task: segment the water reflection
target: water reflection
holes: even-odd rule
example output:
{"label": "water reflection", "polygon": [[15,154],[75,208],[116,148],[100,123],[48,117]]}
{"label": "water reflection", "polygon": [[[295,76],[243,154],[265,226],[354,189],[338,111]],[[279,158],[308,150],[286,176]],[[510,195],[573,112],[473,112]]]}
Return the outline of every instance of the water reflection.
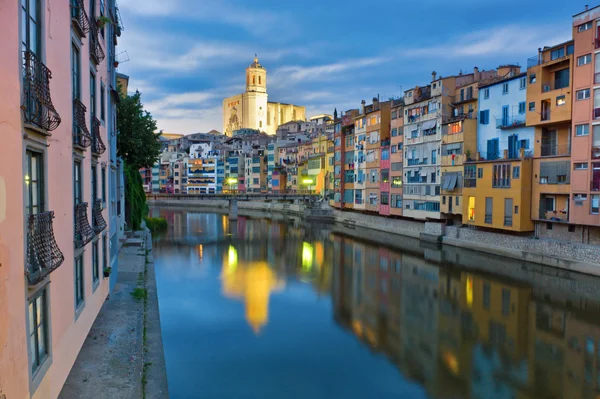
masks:
{"label": "water reflection", "polygon": [[[206,283],[193,282],[206,290],[194,300],[215,302],[210,319],[201,310],[202,322],[212,323],[210,328],[242,317],[246,330],[270,341],[247,341],[242,329],[227,337],[245,343],[236,350],[249,352],[236,355],[247,361],[252,354],[257,356],[257,368],[268,367],[270,349],[291,354],[274,366],[297,370],[303,359],[317,364],[328,356],[338,362],[328,365],[335,370],[354,365],[358,374],[353,378],[325,378],[314,372],[302,382],[305,390],[287,395],[282,390],[248,382],[256,394],[247,397],[419,397],[446,398],[598,398],[600,394],[600,302],[597,279],[561,274],[535,266],[484,257],[476,266],[445,262],[447,253],[413,247],[404,252],[380,247],[321,229],[306,228],[301,225],[240,217],[237,221],[229,221],[226,216],[159,210],[169,221],[170,233],[155,243],[158,279],[168,280],[168,275],[189,276],[204,268],[209,277]],[[169,319],[170,309],[159,280],[160,317]],[[369,352],[356,351],[338,332],[341,328]],[[230,307],[231,302],[218,302],[218,296],[235,303],[243,303],[243,314]],[[316,328],[322,342],[293,338],[310,336]],[[330,298],[327,306],[307,300],[312,294],[314,298]],[[479,259],[476,255],[452,252],[457,259]],[[177,334],[166,329],[164,340],[169,364],[169,334]],[[400,373],[393,374],[377,359],[384,359]],[[327,311],[334,324],[318,321]],[[227,351],[226,346],[214,348],[215,357]],[[258,355],[253,348],[261,342],[267,346]],[[224,394],[205,397],[241,397],[237,391],[228,396]],[[211,291],[213,274],[220,292]],[[282,349],[283,341],[295,342],[293,347]],[[492,274],[485,268],[503,269],[501,274]],[[308,391],[313,384],[321,388]],[[333,386],[325,390],[320,384]]]}

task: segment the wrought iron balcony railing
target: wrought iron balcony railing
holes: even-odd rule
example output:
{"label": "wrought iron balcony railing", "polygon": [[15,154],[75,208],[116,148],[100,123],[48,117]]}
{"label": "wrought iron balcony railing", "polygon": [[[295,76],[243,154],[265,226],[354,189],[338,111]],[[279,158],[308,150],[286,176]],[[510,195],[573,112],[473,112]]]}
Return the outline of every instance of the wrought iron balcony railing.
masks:
{"label": "wrought iron balcony railing", "polygon": [[96,117],[92,117],[92,130],[91,135],[92,141],[91,146],[93,154],[101,155],[106,151],[106,147],[102,140],[100,133],[100,127],[101,123]]}
{"label": "wrought iron balcony railing", "polygon": [[26,50],[23,54],[24,67],[23,72],[23,96],[21,106],[25,123],[33,124],[44,130],[49,131],[55,130],[60,125],[61,121],[60,116],[53,105],[50,93],[50,80],[52,76],[51,72],[32,51]]}
{"label": "wrought iron balcony railing", "polygon": [[570,155],[571,151],[569,144],[563,144],[559,145],[555,144],[542,144],[540,150],[541,148],[541,156],[566,156]]}
{"label": "wrought iron balcony railing", "polygon": [[73,144],[86,148],[90,146],[92,142],[92,137],[86,125],[86,107],[82,104],[80,100],[76,99],[73,102]]}
{"label": "wrought iron balcony railing", "polygon": [[75,206],[75,235],[74,240],[76,248],[80,248],[84,246],[92,240],[95,235],[94,231],[90,225],[88,219],[88,212],[87,214],[88,204],[86,203],[80,203]]}
{"label": "wrought iron balcony railing", "polygon": [[53,231],[53,225],[54,211],[49,211],[41,213],[29,215],[28,220],[27,251],[27,268],[26,273],[30,285],[34,285],[40,282],[49,274],[60,266],[64,262],[64,257],[56,242]]}
{"label": "wrought iron balcony railing", "polygon": [[71,15],[73,27],[77,30],[81,37],[85,37],[86,33],[90,32],[90,21],[86,12],[84,5],[83,0],[70,0]]}
{"label": "wrought iron balcony railing", "polygon": [[106,228],[107,226],[106,222],[103,217],[102,212],[102,199],[96,199],[94,203],[92,213],[93,227],[94,233],[98,234]]}
{"label": "wrought iron balcony railing", "polygon": [[94,63],[97,65],[104,60],[105,54],[100,44],[99,35],[99,30],[97,25],[95,21],[91,21],[90,27],[90,42],[89,40],[90,48],[90,55]]}
{"label": "wrought iron balcony railing", "polygon": [[501,129],[510,129],[525,126],[525,117],[523,116],[514,116],[510,117],[506,117],[500,118],[496,120],[496,128]]}

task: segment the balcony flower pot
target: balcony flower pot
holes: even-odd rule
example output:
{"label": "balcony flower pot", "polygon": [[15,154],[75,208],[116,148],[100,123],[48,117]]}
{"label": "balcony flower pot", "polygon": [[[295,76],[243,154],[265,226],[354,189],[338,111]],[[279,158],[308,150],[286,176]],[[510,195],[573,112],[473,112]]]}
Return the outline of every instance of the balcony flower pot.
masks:
{"label": "balcony flower pot", "polygon": [[101,16],[97,18],[96,23],[98,28],[101,29],[107,24],[111,21],[110,20],[108,17],[104,16]]}
{"label": "balcony flower pot", "polygon": [[113,64],[116,69],[119,65],[119,62],[118,61],[114,61]]}
{"label": "balcony flower pot", "polygon": [[111,267],[108,267],[103,269],[103,274],[105,278],[109,278],[111,273],[112,269]]}

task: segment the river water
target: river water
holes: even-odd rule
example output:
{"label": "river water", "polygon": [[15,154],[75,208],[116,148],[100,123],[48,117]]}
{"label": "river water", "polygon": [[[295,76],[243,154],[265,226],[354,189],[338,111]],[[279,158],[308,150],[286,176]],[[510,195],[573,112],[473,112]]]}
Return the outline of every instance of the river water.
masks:
{"label": "river water", "polygon": [[[241,216],[232,222],[225,215],[166,209],[152,209],[153,214],[168,218],[169,232],[154,239],[154,253],[161,320],[170,396],[174,399],[191,398],[274,399],[297,398],[598,398],[600,394],[600,281],[595,278],[457,249],[424,248],[416,241],[363,231],[332,232],[332,228]],[[360,235],[382,242],[386,245],[351,238]]]}

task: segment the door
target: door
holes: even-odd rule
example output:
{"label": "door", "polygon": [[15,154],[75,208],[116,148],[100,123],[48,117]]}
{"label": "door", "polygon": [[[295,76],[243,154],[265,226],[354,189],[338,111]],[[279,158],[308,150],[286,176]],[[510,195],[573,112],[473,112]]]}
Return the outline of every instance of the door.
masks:
{"label": "door", "polygon": [[556,141],[556,130],[551,130],[543,129],[542,132],[541,155],[544,156],[554,156],[557,154]]}
{"label": "door", "polygon": [[502,109],[502,126],[508,126],[509,124],[509,108],[506,104]]}
{"label": "door", "polygon": [[505,201],[504,222],[504,226],[512,226],[513,203],[513,199],[511,198],[506,198]]}
{"label": "door", "polygon": [[453,213],[453,203],[452,198],[454,197],[450,196],[448,198],[449,202],[448,203],[449,207],[448,210],[449,208],[449,213]]}

